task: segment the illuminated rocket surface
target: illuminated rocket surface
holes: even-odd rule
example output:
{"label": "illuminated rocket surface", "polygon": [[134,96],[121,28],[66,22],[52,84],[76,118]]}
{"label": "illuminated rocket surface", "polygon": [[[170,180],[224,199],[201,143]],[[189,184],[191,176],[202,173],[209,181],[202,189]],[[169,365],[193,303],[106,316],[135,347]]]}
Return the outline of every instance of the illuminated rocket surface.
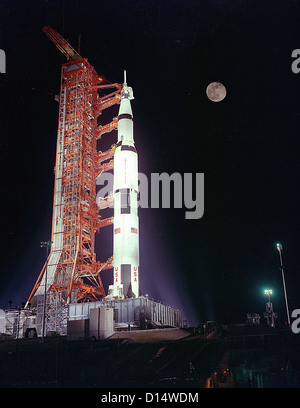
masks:
{"label": "illuminated rocket surface", "polygon": [[124,83],[121,94],[121,99],[118,117],[118,137],[117,146],[114,155],[114,183],[113,187],[114,207],[113,246],[113,285],[110,285],[107,297],[139,297],[139,231],[138,206],[138,159],[133,136],[133,116],[130,102],[133,98],[133,92],[131,87],[127,86],[125,73]]}

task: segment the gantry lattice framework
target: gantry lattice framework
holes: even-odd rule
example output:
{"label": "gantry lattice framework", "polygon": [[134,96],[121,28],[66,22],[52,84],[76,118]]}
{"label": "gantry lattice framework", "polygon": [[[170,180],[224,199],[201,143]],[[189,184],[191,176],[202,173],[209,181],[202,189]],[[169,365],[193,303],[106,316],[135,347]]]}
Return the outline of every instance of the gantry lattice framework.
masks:
{"label": "gantry lattice framework", "polygon": [[[51,302],[68,303],[88,300],[98,300],[105,296],[100,274],[102,270],[112,268],[112,258],[103,263],[96,260],[95,249],[95,232],[101,228],[113,223],[113,217],[103,219],[99,213],[100,210],[112,205],[112,195],[101,201],[101,207],[96,205],[96,179],[102,172],[112,169],[113,165],[114,144],[106,151],[97,152],[97,140],[101,138],[103,134],[116,129],[118,121],[115,117],[108,125],[98,126],[97,119],[105,109],[120,102],[121,85],[117,84],[104,84],[94,68],[86,58],[82,58],[70,45],[70,44],[53,29],[47,26],[43,30],[67,58],[68,62],[62,65],[60,92],[54,191],[51,245],[50,253],[29,297],[28,302],[34,303],[34,299],[47,292],[48,296],[47,301],[51,306]],[[100,88],[105,96],[98,95]]]}

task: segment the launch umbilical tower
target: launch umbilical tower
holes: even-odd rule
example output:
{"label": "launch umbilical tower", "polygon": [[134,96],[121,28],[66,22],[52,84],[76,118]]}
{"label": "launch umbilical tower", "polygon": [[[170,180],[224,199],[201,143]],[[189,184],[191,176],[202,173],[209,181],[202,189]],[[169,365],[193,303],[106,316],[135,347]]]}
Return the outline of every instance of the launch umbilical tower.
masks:
{"label": "launch umbilical tower", "polygon": [[106,151],[97,151],[97,142],[104,134],[117,128],[118,122],[117,117],[105,125],[98,125],[97,119],[106,108],[120,103],[121,95],[121,85],[105,83],[87,59],[82,57],[58,32],[48,26],[42,29],[67,58],[67,62],[62,65],[60,90],[54,192],[51,243],[51,247],[45,264],[30,295],[27,303],[38,305],[40,299],[47,293],[47,310],[55,310],[54,305],[60,305],[89,300],[93,301],[102,299],[105,294],[100,274],[102,270],[113,268],[112,257],[103,263],[96,260],[95,249],[95,232],[101,228],[113,223],[113,216],[106,219],[101,218],[101,209],[112,206],[113,200],[112,193],[102,200],[99,208],[96,203],[96,179],[102,172],[111,170],[113,166],[114,144]]}

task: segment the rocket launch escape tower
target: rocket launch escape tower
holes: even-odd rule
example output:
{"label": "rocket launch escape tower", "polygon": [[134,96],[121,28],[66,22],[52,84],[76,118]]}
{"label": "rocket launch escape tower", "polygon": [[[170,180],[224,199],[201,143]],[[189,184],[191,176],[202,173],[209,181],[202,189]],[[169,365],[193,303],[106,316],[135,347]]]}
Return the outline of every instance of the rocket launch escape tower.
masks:
{"label": "rocket launch escape tower", "polygon": [[[69,315],[68,306],[80,303],[118,300],[139,297],[139,231],[137,207],[138,183],[137,155],[133,137],[133,119],[130,101],[133,97],[132,89],[126,85],[126,76],[123,84],[105,84],[92,65],[84,58],[55,30],[48,26],[43,28],[44,32],[67,58],[67,62],[62,65],[60,90],[53,207],[51,244],[46,262],[27,301],[36,310],[38,335],[42,329],[64,333]],[[102,228],[113,224],[114,254],[105,262],[97,262],[95,251],[95,232]],[[96,201],[96,180],[102,173],[114,169],[114,181],[113,190],[108,196]],[[118,130],[118,141],[105,151],[96,151],[104,134],[114,130]],[[114,105],[119,105],[119,115],[108,124],[98,125],[98,118],[104,110]],[[101,278],[101,271],[113,268],[113,282],[106,295]],[[114,206],[114,216],[102,219],[101,210]]]}

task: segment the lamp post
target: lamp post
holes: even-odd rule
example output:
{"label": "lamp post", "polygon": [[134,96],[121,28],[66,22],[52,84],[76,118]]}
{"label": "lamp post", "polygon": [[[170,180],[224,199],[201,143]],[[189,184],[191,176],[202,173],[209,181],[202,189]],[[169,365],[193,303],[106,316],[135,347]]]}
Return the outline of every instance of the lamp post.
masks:
{"label": "lamp post", "polygon": [[40,245],[42,247],[46,247],[47,253],[46,261],[45,276],[44,295],[43,315],[42,328],[42,341],[44,341],[45,324],[46,308],[47,290],[47,277],[48,263],[49,249],[51,246],[52,242],[51,241],[47,241],[45,242],[41,242]]}
{"label": "lamp post", "polygon": [[285,281],[284,271],[282,257],[282,245],[279,243],[277,243],[276,246],[279,253],[280,262],[280,266],[282,277],[284,293],[286,310],[287,316],[288,327],[290,328],[290,321],[288,305],[287,295]]}
{"label": "lamp post", "polygon": [[268,296],[269,301],[270,303],[270,296],[272,293],[272,289],[266,289],[265,291],[264,289],[264,294]]}
{"label": "lamp post", "polygon": [[268,296],[268,300],[269,300],[266,304],[266,312],[264,312],[264,316],[267,320],[267,323],[270,327],[275,328],[275,319],[277,319],[277,312],[276,314],[273,310],[273,305],[271,302],[271,296],[273,292],[272,289],[266,289],[265,291],[264,289],[264,294]]}

